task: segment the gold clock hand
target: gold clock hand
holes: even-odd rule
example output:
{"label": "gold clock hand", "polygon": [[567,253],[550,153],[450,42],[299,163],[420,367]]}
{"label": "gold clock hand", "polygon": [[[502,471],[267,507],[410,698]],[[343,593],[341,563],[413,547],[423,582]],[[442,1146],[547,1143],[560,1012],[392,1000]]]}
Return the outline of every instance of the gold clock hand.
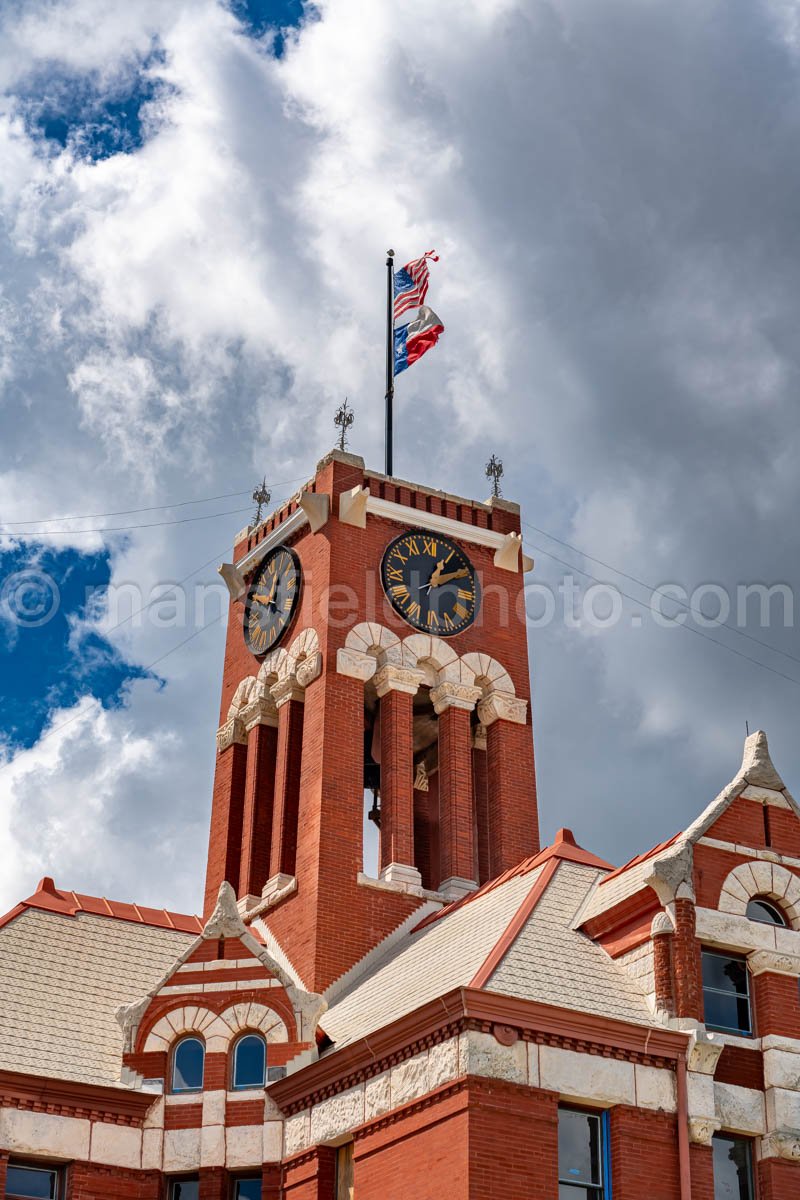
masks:
{"label": "gold clock hand", "polygon": [[430,587],[438,587],[448,582],[468,576],[469,572],[466,568],[462,568],[456,571],[444,574],[439,574],[437,566],[437,570],[431,578]]}

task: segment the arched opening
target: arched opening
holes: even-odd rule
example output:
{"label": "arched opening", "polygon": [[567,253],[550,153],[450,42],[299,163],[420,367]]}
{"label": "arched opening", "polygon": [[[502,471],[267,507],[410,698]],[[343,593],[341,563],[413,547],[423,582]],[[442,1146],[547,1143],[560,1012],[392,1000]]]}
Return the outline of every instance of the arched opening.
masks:
{"label": "arched opening", "polygon": [[788,923],[782,912],[772,900],[764,897],[756,897],[747,902],[746,916],[752,920],[783,927],[787,927]]}
{"label": "arched opening", "polygon": [[199,1091],[203,1088],[205,1048],[203,1042],[195,1036],[189,1036],[181,1039],[175,1046],[173,1054],[171,1082],[172,1093]]}
{"label": "arched opening", "polygon": [[259,1088],[266,1085],[266,1042],[260,1034],[248,1033],[238,1039],[234,1047],[232,1073],[232,1086],[234,1090],[249,1088]]}

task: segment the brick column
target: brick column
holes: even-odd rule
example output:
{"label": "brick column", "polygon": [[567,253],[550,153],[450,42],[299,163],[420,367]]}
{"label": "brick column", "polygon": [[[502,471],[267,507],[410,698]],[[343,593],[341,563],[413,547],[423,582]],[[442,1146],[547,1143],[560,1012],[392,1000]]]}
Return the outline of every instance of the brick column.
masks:
{"label": "brick column", "polygon": [[284,1200],[334,1200],[336,1185],[336,1148],[327,1146],[318,1146],[286,1160],[284,1164],[283,1193]]}
{"label": "brick column", "polygon": [[471,713],[480,694],[479,689],[465,685],[445,682],[430,691],[431,699],[439,719],[439,778],[441,853],[441,878],[439,889],[452,900],[476,889],[474,841]]}
{"label": "brick column", "polygon": [[271,697],[258,699],[242,713],[242,720],[248,735],[247,765],[243,809],[243,828],[238,899],[259,900],[270,873],[270,859],[273,824],[273,812],[276,766],[278,713]]}
{"label": "brick column", "polygon": [[228,882],[238,893],[247,752],[247,736],[241,721],[236,717],[221,727],[217,735],[218,754],[214,781],[204,906],[204,917],[208,917],[213,910],[221,882]]}
{"label": "brick column", "polygon": [[476,846],[476,859],[477,881],[481,885],[491,879],[489,828],[489,812],[487,734],[486,727],[479,724],[474,730],[472,757],[474,804],[475,814],[474,819]]}
{"label": "brick column", "polygon": [[9,1159],[9,1155],[7,1151],[0,1149],[0,1196],[4,1196],[5,1194],[7,1168]]}
{"label": "brick column", "polygon": [[202,1169],[198,1172],[199,1180],[199,1200],[228,1200],[229,1195],[227,1173],[223,1167],[212,1167]]}
{"label": "brick column", "polygon": [[653,945],[654,967],[654,977],[656,1008],[673,1016],[674,1011],[672,952],[672,938],[674,931],[671,920],[666,913],[658,913],[653,919],[651,926],[651,937]]}
{"label": "brick column", "polygon": [[703,1004],[700,948],[695,935],[696,926],[694,902],[686,897],[674,901],[674,914],[673,963],[676,1016],[687,1017],[703,1021]]}
{"label": "brick column", "polygon": [[379,670],[374,678],[380,705],[380,787],[381,809],[380,846],[380,876],[385,880],[421,885],[421,876],[414,859],[413,794],[413,697],[419,688],[420,676],[418,672],[392,665],[386,665]]}
{"label": "brick column", "polygon": [[478,707],[479,720],[487,729],[488,808],[490,860],[490,877],[494,877],[539,851],[539,835],[531,727],[527,723],[528,702],[503,693],[493,692],[484,697]]}
{"label": "brick column", "polygon": [[271,882],[279,876],[290,877],[295,874],[295,867],[301,768],[301,758],[304,712],[304,692],[292,679],[275,684],[271,691],[278,710],[278,723],[273,828],[270,864]]}
{"label": "brick column", "polygon": [[692,1200],[714,1200],[713,1157],[712,1147],[709,1145],[691,1144],[690,1150],[691,1194]]}
{"label": "brick column", "polygon": [[788,1156],[789,1152],[787,1141],[787,1157],[762,1157],[754,1167],[757,1173],[759,1200],[786,1200],[800,1195],[800,1162],[791,1160]]}
{"label": "brick column", "polygon": [[800,956],[764,950],[748,954],[748,967],[750,972],[754,1026],[754,1033],[761,1038],[771,1035],[791,1039],[800,1039],[800,1012],[798,975],[800,971]]}

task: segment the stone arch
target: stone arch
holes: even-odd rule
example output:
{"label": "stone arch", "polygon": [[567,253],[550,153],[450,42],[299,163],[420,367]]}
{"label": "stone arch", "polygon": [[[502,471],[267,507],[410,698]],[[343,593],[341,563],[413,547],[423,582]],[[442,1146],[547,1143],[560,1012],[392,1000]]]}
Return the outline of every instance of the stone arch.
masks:
{"label": "stone arch", "polygon": [[472,673],[449,644],[445,640],[433,635],[419,633],[410,635],[403,640],[403,649],[407,665],[422,671],[427,686],[433,687],[444,681],[471,684],[473,678]]}
{"label": "stone arch", "polygon": [[240,715],[241,711],[248,705],[255,695],[258,684],[258,679],[254,676],[247,676],[239,682],[237,686],[231,701],[228,712],[228,721],[232,720]]}
{"label": "stone arch", "polygon": [[168,1051],[179,1038],[189,1034],[197,1034],[207,1042],[206,1032],[216,1019],[215,1014],[207,1008],[187,1005],[173,1009],[157,1020],[147,1034],[142,1048],[144,1052],[159,1051]]}
{"label": "stone arch", "polygon": [[402,666],[403,658],[402,644],[398,636],[390,630],[376,622],[363,622],[353,627],[347,634],[344,647],[337,652],[337,672],[366,681],[372,677],[380,666],[391,662]]}
{"label": "stone arch", "polygon": [[506,695],[515,696],[515,687],[510,676],[501,663],[487,654],[475,652],[471,652],[464,655],[462,661],[472,672],[474,686],[481,688],[484,697],[491,693],[500,692]]}
{"label": "stone arch", "polygon": [[218,1015],[208,1027],[205,1035],[207,1052],[227,1052],[234,1040],[243,1032],[260,1032],[268,1043],[289,1042],[289,1034],[286,1024],[276,1012],[262,1004],[254,1001],[239,1003],[231,1006]]}
{"label": "stone arch", "polygon": [[757,860],[741,864],[732,870],[723,882],[718,907],[720,911],[742,916],[746,915],[747,906],[750,900],[761,896],[774,900],[793,929],[800,929],[800,878],[783,866],[763,860]]}
{"label": "stone arch", "polygon": [[289,671],[301,686],[305,687],[320,675],[322,670],[322,658],[319,635],[316,630],[311,627],[307,627],[301,631],[293,641],[288,651]]}
{"label": "stone arch", "polygon": [[279,647],[268,654],[259,668],[258,677],[259,686],[262,693],[267,691],[271,682],[281,681],[292,673],[292,665],[287,651],[283,648]]}

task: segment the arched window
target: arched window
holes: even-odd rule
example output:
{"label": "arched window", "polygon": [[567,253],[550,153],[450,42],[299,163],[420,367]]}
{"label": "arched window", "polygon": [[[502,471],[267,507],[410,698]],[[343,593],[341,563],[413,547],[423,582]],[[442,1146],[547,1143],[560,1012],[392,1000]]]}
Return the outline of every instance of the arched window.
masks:
{"label": "arched window", "polygon": [[749,901],[746,911],[746,915],[749,919],[780,926],[786,926],[787,922],[779,908],[774,903],[764,898],[758,897]]}
{"label": "arched window", "polygon": [[201,1091],[203,1086],[205,1049],[203,1043],[196,1037],[190,1036],[182,1039],[176,1044],[173,1055],[172,1082],[172,1092]]}
{"label": "arched window", "polygon": [[262,1036],[250,1033],[243,1036],[236,1043],[234,1048],[232,1085],[234,1089],[254,1088],[264,1087],[266,1079],[266,1044]]}

